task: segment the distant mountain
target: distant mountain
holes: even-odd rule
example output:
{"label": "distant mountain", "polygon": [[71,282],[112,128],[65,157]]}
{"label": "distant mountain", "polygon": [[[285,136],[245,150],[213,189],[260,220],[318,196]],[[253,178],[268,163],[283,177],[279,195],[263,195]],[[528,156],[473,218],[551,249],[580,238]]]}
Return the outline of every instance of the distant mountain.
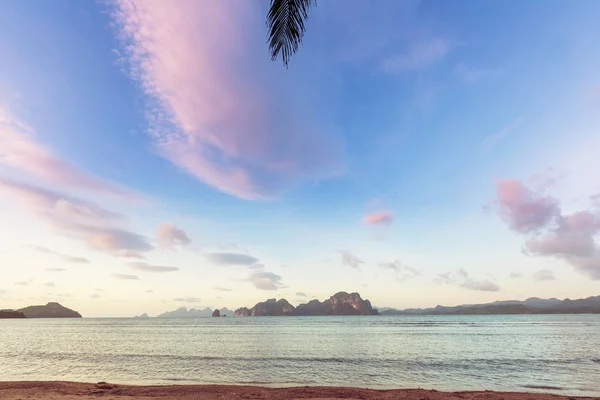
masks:
{"label": "distant mountain", "polygon": [[[214,310],[210,308],[198,309],[191,308],[189,310],[185,307],[181,307],[175,310],[163,313],[157,316],[157,318],[186,318],[207,317],[211,317]],[[218,309],[221,316],[229,315],[233,315],[235,312],[226,308]]]}
{"label": "distant mountain", "polygon": [[335,315],[379,315],[378,311],[372,308],[371,303],[367,300],[363,300],[358,293],[339,292],[322,302],[317,300],[313,300],[295,307],[290,304],[287,300],[283,299],[278,300],[271,299],[258,303],[252,308],[243,307],[235,311],[235,316],[302,316]]}
{"label": "distant mountain", "polygon": [[23,319],[27,317],[21,312],[7,309],[3,310],[0,310],[0,319],[9,319],[18,318]]}
{"label": "distant mountain", "polygon": [[146,319],[150,318],[147,313],[143,313],[143,314],[135,316],[134,318],[139,319]]}
{"label": "distant mountain", "polygon": [[600,313],[600,296],[594,296],[583,299],[573,300],[568,299],[562,300],[554,298],[549,299],[533,298],[529,298],[523,301],[514,300],[502,301],[496,301],[491,303],[479,304],[471,304],[448,307],[438,305],[434,308],[416,309],[408,309],[400,310],[387,308],[381,311],[381,315],[470,315],[503,314],[567,314],[590,313]]}
{"label": "distant mountain", "polygon": [[81,314],[75,311],[65,307],[56,302],[50,302],[45,305],[38,305],[26,307],[16,311],[22,312],[26,318],[82,318]]}

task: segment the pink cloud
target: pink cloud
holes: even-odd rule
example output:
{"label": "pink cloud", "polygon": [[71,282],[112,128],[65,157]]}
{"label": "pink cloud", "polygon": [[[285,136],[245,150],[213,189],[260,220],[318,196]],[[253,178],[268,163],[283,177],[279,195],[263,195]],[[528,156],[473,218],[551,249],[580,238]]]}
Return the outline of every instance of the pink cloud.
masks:
{"label": "pink cloud", "polygon": [[588,257],[593,255],[596,251],[596,244],[593,237],[600,231],[600,218],[587,211],[581,211],[570,215],[559,218],[556,228],[541,236],[534,237],[527,240],[525,246],[528,251],[534,254],[543,255],[551,255],[567,257]]}
{"label": "pink cloud", "polygon": [[118,257],[143,258],[143,253],[151,251],[153,247],[145,236],[124,229],[115,225],[120,225],[124,219],[122,215],[105,209],[91,202],[46,189],[22,183],[0,178],[0,193],[5,193],[11,196],[29,211],[43,219],[56,229],[61,235],[84,241],[92,248]]}
{"label": "pink cloud", "polygon": [[87,190],[91,192],[107,194],[132,199],[140,199],[139,195],[115,183],[107,181],[83,170],[55,155],[36,140],[33,129],[9,114],[8,112],[0,107],[0,163],[21,171],[34,175],[52,183],[70,186],[76,188]]}
{"label": "pink cloud", "polygon": [[390,225],[393,221],[393,213],[387,210],[379,210],[381,211],[376,211],[367,215],[363,218],[363,222],[370,225]]}
{"label": "pink cloud", "polygon": [[0,177],[0,191],[14,197],[19,203],[38,215],[55,220],[86,221],[96,221],[100,222],[110,220],[122,218],[122,215],[105,209],[93,203],[57,192],[39,187],[20,182],[14,181]]}
{"label": "pink cloud", "polygon": [[532,191],[517,180],[507,179],[496,181],[496,190],[497,200],[495,204],[501,217],[511,229],[521,233],[531,232],[540,229],[547,225],[560,214],[560,209],[556,200],[550,197],[537,194]]}
{"label": "pink cloud", "polygon": [[[541,193],[526,187],[520,182],[515,180],[503,180],[496,183],[497,189],[497,211],[510,228],[520,233],[528,234],[535,234],[526,239],[524,246],[525,253],[530,255],[558,257],[567,261],[579,272],[595,280],[600,280],[600,247],[595,238],[600,232],[600,210],[595,209],[580,211],[570,214],[562,215],[558,201]],[[549,185],[543,184],[540,188],[542,192]]]}
{"label": "pink cloud", "polygon": [[158,226],[156,234],[158,242],[161,247],[165,249],[172,250],[178,246],[186,246],[190,244],[191,240],[186,233],[186,232],[179,228],[175,225],[170,223],[163,223]]}
{"label": "pink cloud", "polygon": [[[157,1],[116,0],[113,17],[119,29],[125,53],[133,76],[149,97],[148,120],[160,154],[199,180],[219,190],[242,198],[257,199],[275,197],[294,180],[326,178],[339,172],[339,147],[332,135],[317,129],[307,116],[313,114],[315,106],[301,95],[300,87],[290,87],[290,81],[284,80],[280,66],[272,64],[264,54],[264,29],[254,3],[227,0],[208,2],[185,0],[178,2],[176,7],[167,2]],[[277,87],[269,83],[276,78],[282,78]]]}

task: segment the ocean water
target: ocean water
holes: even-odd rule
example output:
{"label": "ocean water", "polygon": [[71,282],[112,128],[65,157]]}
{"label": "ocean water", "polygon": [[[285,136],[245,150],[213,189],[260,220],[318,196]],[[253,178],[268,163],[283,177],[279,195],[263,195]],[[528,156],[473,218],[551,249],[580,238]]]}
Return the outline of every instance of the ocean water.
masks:
{"label": "ocean water", "polygon": [[540,391],[574,395],[600,396],[600,315],[532,315],[522,316],[271,317],[255,318],[136,319],[0,320],[0,380],[62,380],[143,384],[182,384],[186,383],[253,384],[278,386],[299,385],[337,385],[382,388],[433,388],[441,390],[481,390]]}

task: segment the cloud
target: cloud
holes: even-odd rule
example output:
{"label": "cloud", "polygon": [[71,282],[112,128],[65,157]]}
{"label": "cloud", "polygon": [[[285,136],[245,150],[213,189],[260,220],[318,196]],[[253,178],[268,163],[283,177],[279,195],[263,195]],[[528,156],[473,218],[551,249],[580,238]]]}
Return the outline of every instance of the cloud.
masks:
{"label": "cloud", "polygon": [[[107,210],[93,203],[56,192],[27,184],[0,178],[0,190],[14,196],[17,201],[48,222],[64,236],[70,237],[85,241],[90,247],[115,256],[124,257],[143,258],[143,253],[151,251],[153,247],[146,237],[123,229],[109,226],[110,224],[123,219],[122,215]],[[83,262],[82,258],[69,258],[70,262]]]}
{"label": "cloud", "polygon": [[33,280],[29,280],[25,281],[17,281],[16,280],[15,285],[24,286],[28,286],[32,281]]}
{"label": "cloud", "polygon": [[40,246],[29,246],[33,249],[41,253],[46,254],[55,255],[59,257],[65,261],[73,263],[87,263],[91,262],[87,259],[83,257],[71,256],[62,254]]}
{"label": "cloud", "polygon": [[155,291],[151,289],[144,291],[147,293],[152,293]]}
{"label": "cloud", "polygon": [[296,296],[303,297],[307,297],[307,295],[303,292],[296,292],[296,294],[295,292]]}
{"label": "cloud", "polygon": [[201,299],[200,298],[192,297],[183,297],[179,298],[174,298],[174,301],[178,302],[187,303],[200,303],[201,301]]}
{"label": "cloud", "polygon": [[396,274],[398,281],[404,281],[409,279],[414,278],[420,275],[419,271],[409,266],[404,264],[401,261],[397,260],[392,262],[386,263],[380,263],[379,266],[383,268],[392,270]]}
{"label": "cloud", "polygon": [[522,273],[520,272],[511,272],[509,275],[509,277],[514,279],[518,278],[522,276]]}
{"label": "cloud", "polygon": [[492,79],[500,77],[504,72],[504,68],[478,68],[467,65],[463,63],[460,63],[455,66],[454,71],[455,75],[464,83],[469,84],[475,83],[485,79]]}
{"label": "cloud", "polygon": [[434,38],[429,40],[418,43],[414,45],[403,54],[390,57],[385,60],[382,66],[382,71],[392,74],[398,74],[421,69],[426,68],[440,61],[453,48],[450,42],[441,38]]}
{"label": "cloud", "polygon": [[282,283],[282,277],[276,274],[270,272],[264,271],[256,271],[252,273],[248,279],[254,286],[256,288],[262,290],[269,290],[267,291],[276,290],[285,287]]}
{"label": "cloud", "polygon": [[179,246],[183,247],[189,245],[191,241],[186,232],[179,228],[175,225],[170,223],[163,223],[158,226],[156,234],[159,245],[162,249],[172,250]]}
{"label": "cloud", "polygon": [[62,272],[67,270],[64,268],[57,268],[51,267],[53,268],[46,268],[45,270],[49,272]]}
{"label": "cloud", "polygon": [[56,285],[52,282],[48,282],[44,284],[45,286],[49,287],[53,287]]}
{"label": "cloud", "polygon": [[73,221],[103,221],[123,218],[120,214],[109,211],[93,203],[57,192],[20,182],[13,181],[5,178],[0,177],[0,190],[12,196],[35,213],[43,217],[51,219],[59,223],[66,220]]}
{"label": "cloud", "polygon": [[92,192],[113,195],[129,199],[140,199],[139,195],[112,182],[107,181],[83,170],[68,162],[54,155],[49,149],[38,143],[34,136],[34,130],[10,114],[0,106],[0,163],[41,178],[47,183],[64,185],[86,190]]}
{"label": "cloud", "polygon": [[533,274],[533,279],[538,282],[542,281],[546,281],[555,280],[554,272],[550,270],[546,269],[542,269],[537,271]]}
{"label": "cloud", "polygon": [[120,273],[112,273],[111,276],[116,279],[123,280],[137,280],[139,279],[137,275],[126,274]]}
{"label": "cloud", "polygon": [[481,144],[484,153],[487,153],[489,151],[505,138],[515,131],[515,129],[522,123],[522,118],[519,118],[514,121],[508,125],[503,127],[500,131],[489,135],[484,138]]}
{"label": "cloud", "polygon": [[[155,140],[159,154],[202,182],[223,192],[245,199],[262,199],[276,197],[288,186],[299,180],[328,178],[341,172],[341,144],[333,129],[319,128],[312,118],[326,118],[317,109],[310,92],[305,89],[310,82],[304,79],[301,84],[285,75],[281,68],[264,57],[264,28],[256,19],[262,9],[253,2],[242,2],[226,0],[213,2],[181,1],[174,7],[162,1],[132,0],[115,0],[112,15],[131,75],[147,96],[149,132]],[[278,77],[277,86],[272,83]]]}
{"label": "cloud", "polygon": [[213,286],[213,290],[218,291],[228,292],[232,290],[231,289],[222,287],[215,286],[214,288]]}
{"label": "cloud", "polygon": [[140,271],[147,272],[161,273],[178,271],[179,269],[178,267],[164,266],[159,266],[151,265],[141,262],[133,262],[129,264],[130,268]]}
{"label": "cloud", "polygon": [[154,248],[145,236],[132,232],[116,228],[106,228],[82,225],[69,225],[63,227],[66,233],[83,240],[92,248],[118,257],[131,258],[144,258],[143,253],[150,252]]}
{"label": "cloud", "polygon": [[[556,257],[567,261],[579,272],[594,280],[600,280],[600,247],[595,239],[600,232],[600,210],[593,207],[589,209],[568,214],[562,214],[558,201],[533,191],[517,181],[509,180],[508,189],[504,188],[499,191],[498,199],[500,215],[510,228],[521,233],[534,233],[525,240],[524,251],[528,255]],[[555,181],[553,177],[549,180],[545,178],[537,181],[539,190],[543,191]]]}
{"label": "cloud", "polygon": [[546,226],[560,215],[560,208],[557,200],[542,194],[535,193],[520,182],[512,179],[504,179],[496,181],[496,191],[497,199],[495,205],[500,216],[511,229],[520,233],[527,233],[536,231]]}
{"label": "cloud", "polygon": [[96,293],[97,294],[92,294],[90,297],[90,298],[95,299],[97,299],[101,297],[100,295]]}
{"label": "cloud", "polygon": [[354,255],[348,250],[342,250],[338,252],[341,256],[341,261],[343,265],[345,265],[349,266],[353,268],[360,269],[360,264],[363,264],[364,262]]}
{"label": "cloud", "polygon": [[459,285],[462,287],[473,290],[483,291],[496,292],[500,291],[500,286],[490,280],[471,281],[469,280]]}
{"label": "cloud", "polygon": [[463,281],[468,279],[468,275],[467,271],[462,268],[455,271],[450,271],[443,273],[438,274],[436,281],[440,283],[451,284],[455,284],[459,281]]}
{"label": "cloud", "polygon": [[471,290],[484,291],[496,292],[501,290],[500,286],[495,283],[491,280],[474,280],[470,278],[468,272],[462,268],[457,270],[439,274],[436,280],[439,283],[457,286]]}
{"label": "cloud", "polygon": [[208,260],[214,264],[219,266],[242,265],[251,265],[256,263],[260,260],[252,256],[246,254],[238,253],[208,253],[204,255]]}
{"label": "cloud", "polygon": [[376,211],[367,215],[363,218],[363,222],[369,225],[390,225],[393,221],[393,215],[390,211],[386,210],[379,210],[381,211]]}
{"label": "cloud", "polygon": [[549,229],[547,233],[530,238],[526,241],[525,246],[528,251],[534,254],[543,255],[552,255],[562,257],[590,257],[594,255],[597,250],[597,245],[593,238],[600,230],[600,216],[595,215],[588,211],[581,211],[569,215],[557,217],[556,228]]}

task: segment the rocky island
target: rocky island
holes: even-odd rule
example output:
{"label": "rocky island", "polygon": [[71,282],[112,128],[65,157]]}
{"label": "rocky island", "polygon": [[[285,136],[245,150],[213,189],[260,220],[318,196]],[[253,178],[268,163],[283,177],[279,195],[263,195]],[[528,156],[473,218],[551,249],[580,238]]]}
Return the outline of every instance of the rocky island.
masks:
{"label": "rocky island", "polygon": [[315,300],[301,304],[295,307],[284,299],[277,300],[271,299],[258,303],[252,308],[243,307],[236,310],[234,315],[239,317],[248,316],[324,316],[347,315],[379,315],[379,312],[373,308],[369,300],[363,300],[358,293],[339,292],[322,302]]}
{"label": "rocky island", "polygon": [[45,305],[38,305],[22,308],[18,310],[0,310],[0,318],[82,318],[81,314],[75,311],[65,307],[56,302],[50,302]]}
{"label": "rocky island", "polygon": [[[198,309],[192,308],[188,310],[186,307],[181,307],[175,310],[163,313],[157,316],[157,318],[193,318],[204,317],[232,315],[233,311],[226,308],[216,309],[214,310],[210,308]],[[215,315],[213,314],[218,311],[219,315]]]}
{"label": "rocky island", "polygon": [[0,310],[0,319],[8,319],[19,318],[23,319],[27,317],[21,312],[12,310],[4,309],[6,310]]}
{"label": "rocky island", "polygon": [[27,318],[82,318],[81,314],[75,311],[65,307],[60,304],[56,302],[50,302],[45,305],[38,305],[26,307],[18,310],[18,311],[23,313]]}
{"label": "rocky island", "polygon": [[575,300],[567,299],[561,300],[556,298],[544,299],[533,297],[523,301],[515,300],[510,300],[496,301],[491,303],[477,304],[470,304],[454,306],[443,306],[439,305],[431,308],[417,309],[408,309],[400,310],[391,308],[381,309],[381,315],[498,315],[521,314],[600,314],[600,296],[593,296],[588,298]]}

